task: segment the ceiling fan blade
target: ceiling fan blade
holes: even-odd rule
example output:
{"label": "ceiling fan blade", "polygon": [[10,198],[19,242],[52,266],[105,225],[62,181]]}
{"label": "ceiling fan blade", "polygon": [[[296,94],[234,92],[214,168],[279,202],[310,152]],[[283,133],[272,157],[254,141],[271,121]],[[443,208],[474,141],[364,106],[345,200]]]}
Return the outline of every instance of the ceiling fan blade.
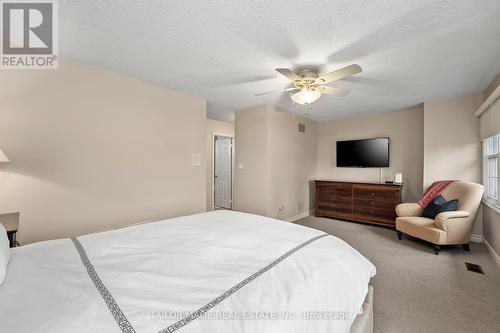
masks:
{"label": "ceiling fan blade", "polygon": [[272,93],[279,92],[285,92],[299,89],[297,88],[292,87],[290,88],[285,89],[281,89],[270,91],[264,92],[255,94],[254,96],[259,96]]}
{"label": "ceiling fan blade", "polygon": [[321,84],[329,83],[335,81],[354,75],[359,73],[362,72],[362,68],[358,65],[354,64],[343,68],[324,75],[316,79],[316,83]]}
{"label": "ceiling fan blade", "polygon": [[343,88],[339,88],[324,86],[319,86],[316,88],[320,93],[325,94],[326,94],[338,96],[344,96],[348,95],[351,91],[348,89]]}
{"label": "ceiling fan blade", "polygon": [[275,70],[286,77],[291,81],[300,80],[301,78],[295,73],[289,69],[287,68],[276,68]]}

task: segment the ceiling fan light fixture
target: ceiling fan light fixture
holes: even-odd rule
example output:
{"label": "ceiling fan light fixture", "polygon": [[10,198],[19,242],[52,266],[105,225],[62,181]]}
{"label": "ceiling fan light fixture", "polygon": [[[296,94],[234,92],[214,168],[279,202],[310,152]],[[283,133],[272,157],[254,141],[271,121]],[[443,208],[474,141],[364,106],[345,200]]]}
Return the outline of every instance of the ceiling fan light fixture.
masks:
{"label": "ceiling fan light fixture", "polygon": [[303,87],[300,91],[293,93],[289,94],[291,98],[295,103],[303,105],[308,105],[313,103],[317,100],[318,100],[321,95],[321,93],[315,89],[307,87]]}

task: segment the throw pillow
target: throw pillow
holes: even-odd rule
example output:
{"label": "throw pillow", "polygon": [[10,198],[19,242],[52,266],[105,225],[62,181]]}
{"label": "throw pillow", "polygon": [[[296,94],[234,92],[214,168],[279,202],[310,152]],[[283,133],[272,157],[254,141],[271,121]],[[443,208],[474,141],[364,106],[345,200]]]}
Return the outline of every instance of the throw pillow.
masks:
{"label": "throw pillow", "polygon": [[431,203],[430,202],[424,210],[422,216],[428,218],[434,219],[439,213],[449,211],[456,211],[458,208],[459,199],[455,199],[447,201],[442,195],[438,195]]}

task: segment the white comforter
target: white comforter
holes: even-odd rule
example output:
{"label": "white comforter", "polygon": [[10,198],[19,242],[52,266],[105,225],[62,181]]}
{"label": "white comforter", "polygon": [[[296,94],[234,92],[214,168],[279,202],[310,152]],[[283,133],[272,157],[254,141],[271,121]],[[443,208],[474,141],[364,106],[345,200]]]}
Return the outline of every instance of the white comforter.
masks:
{"label": "white comforter", "polygon": [[[353,320],[359,312],[366,294],[369,280],[375,273],[375,267],[363,256],[343,241],[333,236],[320,237],[321,231],[255,215],[226,211],[216,211],[128,227],[121,229],[77,237],[89,261],[85,267],[74,241],[66,239],[41,242],[13,249],[5,281],[0,287],[0,331],[5,332],[167,332],[315,332],[348,332]],[[198,312],[191,318],[175,325],[180,319],[205,306],[204,311]]]}

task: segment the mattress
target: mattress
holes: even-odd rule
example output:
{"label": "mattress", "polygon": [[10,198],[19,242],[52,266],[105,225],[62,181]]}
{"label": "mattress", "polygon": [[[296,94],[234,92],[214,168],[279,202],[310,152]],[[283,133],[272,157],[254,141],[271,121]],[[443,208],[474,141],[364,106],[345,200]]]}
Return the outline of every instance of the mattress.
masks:
{"label": "mattress", "polygon": [[4,283],[0,287],[0,319],[2,331],[9,332],[305,332],[348,332],[355,318],[359,314],[368,291],[369,280],[377,273],[374,265],[356,250],[340,239],[317,230],[261,216],[230,211],[216,211],[154,222],[68,239],[45,241],[12,249],[12,254]]}

